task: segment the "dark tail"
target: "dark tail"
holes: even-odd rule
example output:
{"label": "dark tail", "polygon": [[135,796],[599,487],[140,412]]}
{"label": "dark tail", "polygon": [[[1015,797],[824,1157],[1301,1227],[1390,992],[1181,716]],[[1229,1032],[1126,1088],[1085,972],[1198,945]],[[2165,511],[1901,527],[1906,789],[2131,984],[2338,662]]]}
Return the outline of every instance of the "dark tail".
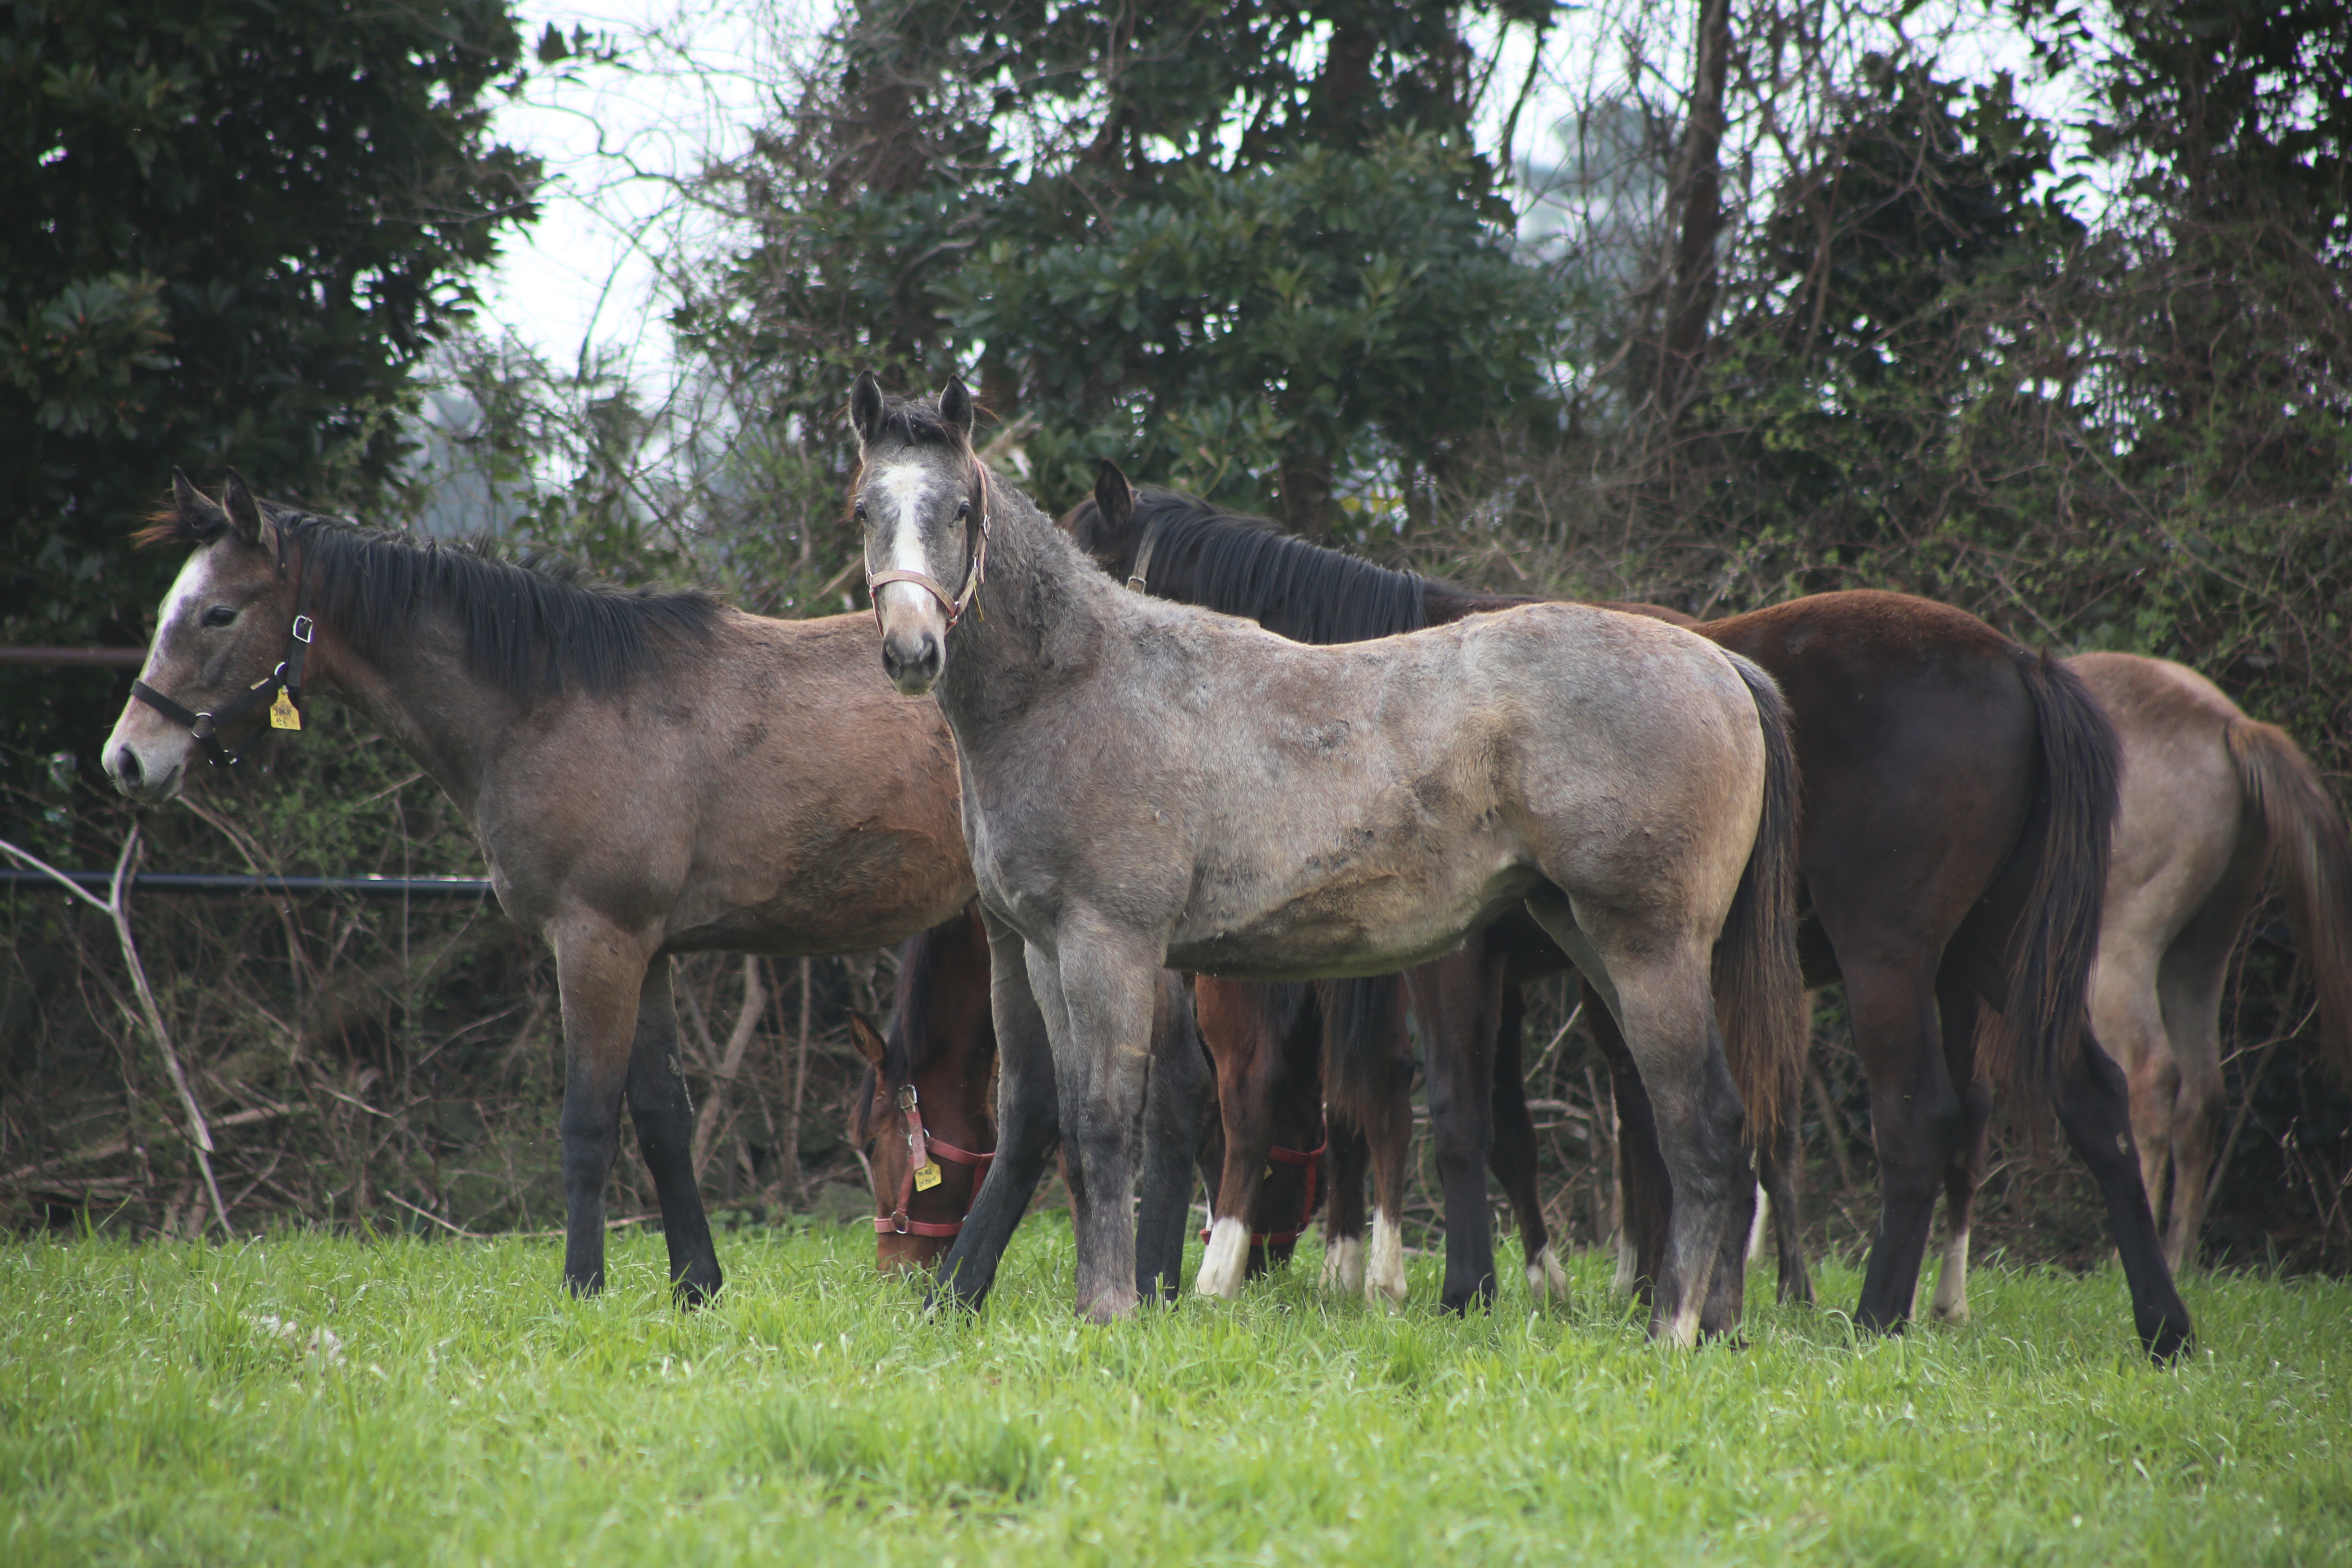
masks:
{"label": "dark tail", "polygon": [[1804,993],[1796,943],[1801,776],[1789,731],[1787,707],[1772,677],[1742,657],[1729,655],[1753,699],[1766,749],[1764,795],[1754,846],[1714,950],[1713,984],[1727,1058],[1746,1109],[1748,1133],[1760,1148],[1777,1137],[1784,1114],[1793,1106],[1803,1067],[1808,1033]]}
{"label": "dark tail", "polygon": [[2226,742],[2249,802],[2270,831],[2274,867],[2286,900],[2289,923],[2317,988],[2323,1049],[2338,1073],[2352,1080],[2352,858],[2344,816],[2304,753],[2282,729],[2249,720],[2238,720],[2226,730]]}
{"label": "dark tail", "polygon": [[1391,1101],[1391,1088],[1400,1065],[1394,1043],[1402,1037],[1406,990],[1401,973],[1322,982],[1318,986],[1324,1016],[1324,1093],[1327,1111],[1338,1121],[1374,1136],[1382,1131]]}
{"label": "dark tail", "polygon": [[2042,837],[2031,890],[2008,947],[2010,986],[1998,1025],[1985,1032],[1985,1067],[1993,1083],[2019,1108],[2046,1106],[2073,1066],[2084,1022],[2088,969],[2095,957],[2120,780],[2119,747],[2111,724],[2080,678],[2055,658],[2020,648],[2011,658],[2035,710],[2042,757]]}

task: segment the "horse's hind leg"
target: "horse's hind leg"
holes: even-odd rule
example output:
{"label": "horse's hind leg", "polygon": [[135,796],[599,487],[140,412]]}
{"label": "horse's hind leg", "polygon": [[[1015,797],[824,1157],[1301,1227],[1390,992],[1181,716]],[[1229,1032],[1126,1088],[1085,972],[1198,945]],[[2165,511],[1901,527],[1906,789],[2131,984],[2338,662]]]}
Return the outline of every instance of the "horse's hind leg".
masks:
{"label": "horse's hind leg", "polygon": [[1783,1304],[1811,1305],[1816,1298],[1806,1263],[1799,1177],[1802,1166],[1799,1119],[1800,1094],[1792,1091],[1784,1095],[1782,1104],[1788,1109],[1778,1136],[1758,1152],[1758,1177],[1768,1202],[1778,1264],[1777,1298]]}
{"label": "horse's hind leg", "polygon": [[722,1279],[693,1165],[694,1113],[679,1062],[677,1022],[672,991],[672,963],[667,957],[656,957],[648,967],[642,991],[627,1080],[626,1096],[642,1152],[656,1188],[674,1292],[682,1305],[698,1305],[718,1292]]}
{"label": "horse's hind leg", "polygon": [[[2195,1264],[2212,1176],[2225,1132],[2226,1094],[2220,1057],[2220,1009],[2229,958],[2258,890],[2264,868],[2261,857],[2248,857],[2242,847],[2227,877],[2176,939],[2162,959],[2158,984],[2165,1034],[2177,1071],[2177,1086],[2170,1107],[2172,1186],[2171,1212],[2165,1236],[2165,1258],[2174,1272]],[[2248,834],[2258,850],[2262,840]],[[2135,1134],[2140,1124],[2135,1105]]]}
{"label": "horse's hind leg", "polygon": [[[1422,1020],[1426,1056],[1430,1115],[1444,1195],[1446,1227],[1446,1272],[1440,1302],[1447,1310],[1464,1311],[1474,1300],[1491,1304],[1496,1289],[1491,1221],[1487,1207],[1486,1170],[1492,1111],[1492,1058],[1503,962],[1475,934],[1462,951],[1408,972],[1413,1009]],[[1381,1252],[1377,1225],[1374,1253]],[[1402,1286],[1400,1251],[1398,1286]]]}
{"label": "horse's hind leg", "polygon": [[1954,1153],[1945,1175],[1947,1242],[1929,1312],[1936,1321],[1961,1324],[1968,1321],[1967,1280],[1973,1203],[1985,1173],[1991,1092],[1976,1072],[1976,1043],[1979,1007],[1978,996],[1966,981],[1948,975],[1939,982],[1940,1023],[1948,1072],[1958,1098],[1959,1115]]}
{"label": "horse's hind leg", "polygon": [[1182,1255],[1193,1177],[1193,1164],[1213,1105],[1213,1079],[1195,1026],[1189,995],[1181,981],[1163,973],[1159,988],[1151,1062],[1146,1096],[1143,1173],[1138,1211],[1138,1290],[1142,1296],[1172,1302],[1180,1292]]}
{"label": "horse's hind leg", "polygon": [[1957,1152],[1961,1114],[1941,1045],[1939,1013],[1931,968],[1923,963],[1846,963],[1849,1013],[1871,1090],[1872,1120],[1881,1173],[1881,1210],[1855,1318],[1859,1328],[1897,1332],[1912,1315],[1937,1198]]}
{"label": "horse's hind leg", "polygon": [[1529,1289],[1538,1302],[1552,1295],[1567,1299],[1567,1277],[1550,1248],[1538,1184],[1538,1144],[1527,1102],[1523,1057],[1525,1005],[1522,985],[1506,979],[1503,986],[1493,1067],[1491,1170],[1511,1203],[1519,1226],[1524,1265]]}
{"label": "horse's hind leg", "polygon": [[594,1294],[604,1284],[605,1188],[617,1153],[621,1110],[628,1082],[640,996],[646,983],[652,948],[599,920],[576,920],[558,931],[554,937],[565,1051],[565,1084],[561,1122],[562,1168],[567,1211],[564,1281],[576,1295]]}
{"label": "horse's hind leg", "polygon": [[2191,1336],[2190,1320],[2168,1268],[2148,1205],[2131,1135],[2126,1085],[2121,1070],[2086,1031],[2056,1098],[2059,1117],[2069,1142],[2100,1186],[2131,1295],[2135,1324],[2150,1356],[2167,1362],[2187,1346]]}
{"label": "horse's hind leg", "polygon": [[998,1046],[998,1152],[958,1238],[940,1264],[932,1300],[945,1300],[975,1310],[985,1301],[1002,1258],[1061,1135],[1054,1060],[1043,1014],[1031,985],[1024,939],[983,910],[990,943],[992,1016]]}
{"label": "horse's hind leg", "polygon": [[1612,1100],[1618,1121],[1618,1268],[1612,1289],[1648,1303],[1663,1259],[1672,1212],[1671,1179],[1660,1153],[1653,1106],[1612,1014],[1589,981],[1581,987],[1584,1013],[1609,1072]]}

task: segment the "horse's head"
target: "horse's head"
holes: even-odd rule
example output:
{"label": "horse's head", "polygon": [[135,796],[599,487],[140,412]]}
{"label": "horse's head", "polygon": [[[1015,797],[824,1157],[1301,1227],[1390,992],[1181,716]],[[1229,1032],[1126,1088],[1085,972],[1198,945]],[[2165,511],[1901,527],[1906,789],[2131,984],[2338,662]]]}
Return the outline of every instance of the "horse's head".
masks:
{"label": "horse's head", "polygon": [[[906,1051],[892,1051],[871,1020],[854,1011],[850,1016],[853,1044],[873,1070],[851,1114],[850,1132],[866,1161],[876,1195],[877,1268],[884,1271],[930,1269],[961,1229],[993,1152],[969,1150],[940,1142],[924,1121],[925,1110],[911,1074],[893,1071],[888,1064],[908,1059]],[[933,1115],[951,1109],[937,1105]],[[978,1121],[968,1113],[958,1121]]]}
{"label": "horse's head", "polygon": [[140,535],[143,542],[184,542],[195,547],[163,602],[139,685],[155,696],[133,695],[104,746],[102,763],[121,792],[146,804],[163,802],[176,793],[201,746],[216,753],[267,724],[266,700],[277,695],[273,674],[287,658],[296,617],[294,580],[287,569],[275,529],[240,478],[232,472],[217,504],[174,470],[173,510],[160,514]]}
{"label": "horse's head", "polygon": [[853,489],[854,513],[862,533],[868,583],[882,636],[885,670],[899,692],[915,697],[929,692],[945,668],[947,634],[969,609],[984,576],[988,531],[986,474],[971,444],[974,405],[962,382],[954,380],[936,397],[910,401],[887,398],[869,373],[859,377],[851,397],[851,418],[860,447],[861,467]]}

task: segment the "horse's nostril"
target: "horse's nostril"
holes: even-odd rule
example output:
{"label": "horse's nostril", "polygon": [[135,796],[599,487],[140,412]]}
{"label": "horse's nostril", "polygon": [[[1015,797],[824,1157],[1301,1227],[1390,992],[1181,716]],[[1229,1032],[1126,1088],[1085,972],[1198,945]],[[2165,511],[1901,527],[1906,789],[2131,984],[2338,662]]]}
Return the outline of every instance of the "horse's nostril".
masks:
{"label": "horse's nostril", "polygon": [[127,746],[120,749],[117,755],[116,774],[125,785],[135,786],[142,782],[142,772],[139,759],[135,752]]}

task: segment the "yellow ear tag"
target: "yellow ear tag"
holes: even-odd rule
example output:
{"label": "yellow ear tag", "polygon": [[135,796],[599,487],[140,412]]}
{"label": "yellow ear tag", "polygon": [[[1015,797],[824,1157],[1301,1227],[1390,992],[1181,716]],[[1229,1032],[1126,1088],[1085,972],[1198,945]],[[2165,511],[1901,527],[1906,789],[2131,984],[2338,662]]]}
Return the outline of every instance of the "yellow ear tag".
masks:
{"label": "yellow ear tag", "polygon": [[936,1162],[930,1162],[916,1170],[913,1176],[913,1188],[918,1191],[927,1191],[940,1184],[942,1179],[942,1173]]}
{"label": "yellow ear tag", "polygon": [[300,715],[288,692],[281,689],[268,711],[270,728],[278,730],[299,731],[302,727]]}

